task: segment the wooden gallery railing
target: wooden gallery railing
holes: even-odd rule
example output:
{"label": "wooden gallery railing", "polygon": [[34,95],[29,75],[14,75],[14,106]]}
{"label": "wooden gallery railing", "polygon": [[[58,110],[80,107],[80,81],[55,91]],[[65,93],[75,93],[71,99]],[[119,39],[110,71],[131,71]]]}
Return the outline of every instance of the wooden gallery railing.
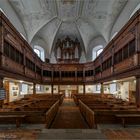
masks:
{"label": "wooden gallery railing", "polygon": [[36,82],[36,79],[40,84],[42,77],[42,62],[38,56],[36,55],[31,47],[27,42],[20,34],[11,23],[5,16],[1,11],[0,14],[0,56],[0,72],[1,70],[0,76],[5,77],[9,77],[19,79],[28,80],[26,81]]}
{"label": "wooden gallery railing", "polygon": [[126,24],[104,49],[103,51],[94,61],[81,64],[55,64],[45,63],[41,61],[39,57],[35,54],[33,50],[28,43],[24,40],[20,34],[5,16],[4,14],[0,13],[0,32],[1,36],[0,41],[0,77],[8,77],[25,80],[37,83],[46,84],[71,84],[72,81],[74,85],[75,84],[88,84],[101,83],[110,80],[117,79],[124,78],[132,76],[140,76],[139,70],[140,68],[140,39],[139,41],[140,33],[140,11],[138,11]]}

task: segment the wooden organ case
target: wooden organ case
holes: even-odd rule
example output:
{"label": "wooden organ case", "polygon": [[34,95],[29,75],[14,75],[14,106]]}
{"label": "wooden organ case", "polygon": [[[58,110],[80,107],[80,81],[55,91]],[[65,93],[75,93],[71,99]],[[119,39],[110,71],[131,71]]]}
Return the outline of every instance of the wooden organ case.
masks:
{"label": "wooden organ case", "polygon": [[80,52],[80,43],[77,38],[73,41],[68,35],[66,38],[62,40],[58,39],[55,46],[55,57],[57,62],[60,63],[79,63],[80,55],[81,55]]}

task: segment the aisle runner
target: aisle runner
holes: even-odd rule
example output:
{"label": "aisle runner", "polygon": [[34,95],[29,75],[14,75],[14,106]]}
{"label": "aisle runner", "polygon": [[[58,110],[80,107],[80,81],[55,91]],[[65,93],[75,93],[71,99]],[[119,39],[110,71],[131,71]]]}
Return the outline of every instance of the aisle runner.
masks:
{"label": "aisle runner", "polygon": [[62,105],[59,109],[58,113],[51,127],[52,128],[54,128],[59,129],[57,128],[64,129],[83,129],[88,128],[87,124],[86,123],[81,115],[81,114],[78,107],[75,104],[73,100],[74,99],[64,99],[64,101]]}

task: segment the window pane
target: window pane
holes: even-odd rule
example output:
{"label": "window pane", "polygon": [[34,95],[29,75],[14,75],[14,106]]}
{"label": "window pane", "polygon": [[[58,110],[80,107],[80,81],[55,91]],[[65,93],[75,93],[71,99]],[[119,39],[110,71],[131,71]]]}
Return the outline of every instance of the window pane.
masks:
{"label": "window pane", "polygon": [[100,49],[96,52],[96,56],[98,56],[103,50],[104,49]]}
{"label": "window pane", "polygon": [[36,49],[34,49],[34,52],[40,57],[41,57],[41,53],[40,50]]}

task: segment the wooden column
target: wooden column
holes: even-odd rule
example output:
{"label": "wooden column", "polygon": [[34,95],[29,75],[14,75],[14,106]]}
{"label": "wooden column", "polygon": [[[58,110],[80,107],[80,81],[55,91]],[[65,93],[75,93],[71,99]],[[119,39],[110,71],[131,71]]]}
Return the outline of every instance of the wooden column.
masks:
{"label": "wooden column", "polygon": [[3,88],[3,77],[0,77],[0,88]]}
{"label": "wooden column", "polygon": [[101,83],[100,93],[103,94],[104,94],[104,90],[103,83]]}
{"label": "wooden column", "polygon": [[[3,88],[3,77],[0,77],[0,88]],[[2,108],[4,101],[5,100],[0,100],[0,108]]]}
{"label": "wooden column", "polygon": [[136,77],[136,103],[139,108],[140,106],[140,77]]}
{"label": "wooden column", "polygon": [[52,96],[54,94],[53,91],[53,85],[52,83],[51,88],[52,94],[51,92]]}
{"label": "wooden column", "polygon": [[136,29],[135,27],[136,30],[131,30],[131,32],[135,37],[136,41],[135,39],[136,43],[136,52],[140,52],[140,23],[139,21],[136,25]]}
{"label": "wooden column", "polygon": [[60,85],[58,85],[58,94],[60,94]]}
{"label": "wooden column", "polygon": [[2,24],[2,20],[0,23],[0,67],[2,64],[2,54],[4,51],[4,26]]}
{"label": "wooden column", "polygon": [[131,32],[134,36],[135,38],[136,52],[137,52],[136,56],[135,63],[137,63],[138,66],[140,63],[140,53],[139,55],[140,49],[140,23],[139,21],[136,25],[135,30],[131,30]]}
{"label": "wooden column", "polygon": [[85,83],[83,86],[83,93],[84,95],[86,91],[85,90]]}
{"label": "wooden column", "polygon": [[33,95],[36,95],[36,85],[37,84],[33,83]]}
{"label": "wooden column", "polygon": [[76,94],[80,93],[78,92],[79,90],[78,86],[79,87],[77,84],[77,93]]}

